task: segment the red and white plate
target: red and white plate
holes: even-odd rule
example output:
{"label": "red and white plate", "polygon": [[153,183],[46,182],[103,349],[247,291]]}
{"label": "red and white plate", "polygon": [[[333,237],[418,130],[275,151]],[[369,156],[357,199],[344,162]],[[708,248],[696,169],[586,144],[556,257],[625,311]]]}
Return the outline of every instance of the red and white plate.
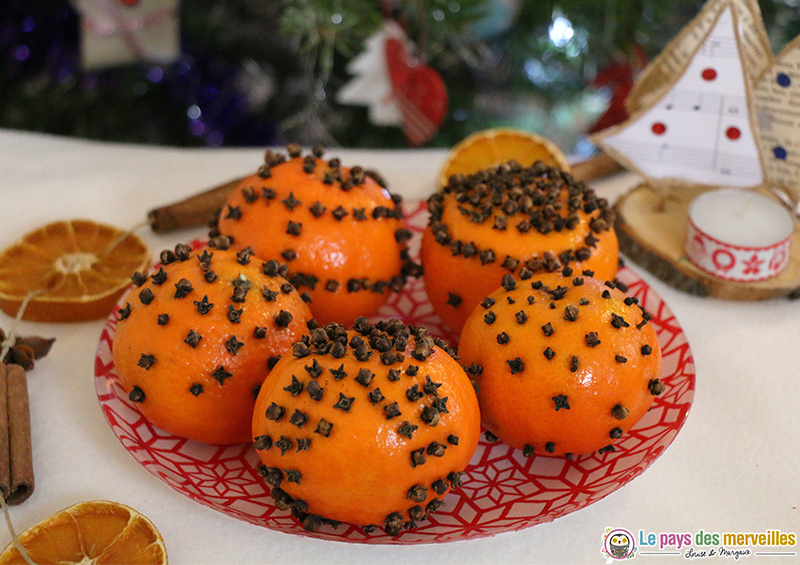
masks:
{"label": "red and white plate", "polygon": [[[379,529],[367,535],[359,527],[343,524],[334,529],[328,525],[315,534],[307,533],[289,511],[278,510],[269,495],[269,488],[254,470],[259,460],[252,445],[214,446],[178,438],[148,423],[120,388],[111,353],[116,323],[116,311],[110,315],[100,337],[95,364],[95,385],[101,408],[114,434],[137,462],[167,485],[193,500],[235,518],[273,530],[331,540],[361,543],[398,544],[431,543],[476,539],[546,523],[598,501],[638,476],[664,452],[683,426],[694,398],[695,372],[690,346],[676,318],[658,295],[632,271],[623,267],[617,277],[653,316],[652,323],[657,332],[663,355],[663,379],[666,389],[643,419],[618,443],[614,452],[587,454],[570,460],[540,456],[526,457],[502,443],[481,442],[463,478],[463,486],[447,494],[445,504],[414,530],[404,531],[393,539]],[[422,281],[412,281],[378,313],[384,318],[397,317],[416,326],[421,326],[455,344],[454,335],[444,328],[428,302]],[[423,204],[407,215],[411,229],[418,235],[428,220]]]}

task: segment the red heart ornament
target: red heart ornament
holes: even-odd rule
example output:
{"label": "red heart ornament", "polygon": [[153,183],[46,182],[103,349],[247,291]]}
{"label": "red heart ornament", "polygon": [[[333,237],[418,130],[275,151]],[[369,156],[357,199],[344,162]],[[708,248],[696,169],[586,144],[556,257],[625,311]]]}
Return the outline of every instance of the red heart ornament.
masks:
{"label": "red heart ornament", "polygon": [[420,146],[429,140],[439,131],[447,110],[447,91],[441,76],[430,66],[422,65],[410,55],[403,42],[396,38],[388,38],[385,45],[386,61],[393,93],[401,112],[403,124],[402,129],[410,143],[415,146]]}

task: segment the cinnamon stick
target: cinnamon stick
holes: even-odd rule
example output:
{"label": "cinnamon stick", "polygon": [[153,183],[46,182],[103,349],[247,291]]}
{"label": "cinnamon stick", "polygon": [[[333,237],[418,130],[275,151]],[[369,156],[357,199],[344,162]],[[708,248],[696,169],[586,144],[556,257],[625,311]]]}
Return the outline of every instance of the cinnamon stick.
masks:
{"label": "cinnamon stick", "polygon": [[571,171],[572,175],[576,180],[587,182],[623,170],[622,166],[605,153],[600,153],[585,160],[576,163],[571,166]]}
{"label": "cinnamon stick", "polygon": [[148,214],[148,220],[152,230],[156,233],[167,233],[178,229],[205,225],[214,219],[214,215],[224,204],[234,189],[246,176],[211,188],[198,194],[162,207],[151,210]]}
{"label": "cinnamon stick", "polygon": [[11,485],[11,472],[9,442],[8,409],[7,394],[8,387],[7,366],[5,363],[0,362],[0,494],[6,501],[10,493]]}
{"label": "cinnamon stick", "polygon": [[34,489],[34,481],[30,417],[26,372],[20,365],[0,363],[0,392],[4,393],[0,399],[0,491],[9,505],[20,504],[30,497]]}

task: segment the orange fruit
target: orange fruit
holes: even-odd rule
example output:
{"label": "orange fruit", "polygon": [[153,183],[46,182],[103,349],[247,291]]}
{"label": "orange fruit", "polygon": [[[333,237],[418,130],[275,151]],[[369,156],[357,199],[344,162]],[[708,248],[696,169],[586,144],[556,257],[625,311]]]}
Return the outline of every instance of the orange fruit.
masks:
{"label": "orange fruit", "polygon": [[462,332],[459,353],[478,383],[480,408],[484,426],[507,444],[531,454],[555,455],[578,454],[604,449],[630,429],[649,409],[655,395],[662,393],[661,354],[655,331],[647,322],[651,316],[614,285],[586,275],[573,276],[568,267],[562,276],[550,275],[539,280],[528,278],[518,281],[510,274],[504,278],[503,286],[489,296],[469,317]]}
{"label": "orange fruit", "polygon": [[26,297],[33,291],[38,292],[27,305],[23,319],[34,321],[57,322],[91,320],[108,316],[120,296],[130,282],[129,273],[149,267],[151,254],[145,242],[136,235],[124,232],[114,227],[89,220],[71,220],[51,223],[26,234],[22,239],[4,250],[0,256],[0,308],[10,316],[15,316]]}
{"label": "orange fruit", "polygon": [[412,234],[405,228],[399,197],[391,194],[375,179],[380,177],[359,167],[342,167],[338,159],[322,160],[320,149],[303,157],[298,146],[290,146],[290,158],[268,151],[260,171],[245,179],[233,192],[219,216],[217,228],[220,234],[231,237],[236,246],[251,246],[257,256],[286,262],[289,266],[289,279],[300,291],[308,291],[312,299],[310,306],[315,317],[322,324],[337,322],[350,326],[357,317],[373,314],[388,298],[388,292],[401,290],[407,274],[419,275],[419,268],[408,259],[406,242]]}
{"label": "orange fruit", "polygon": [[[43,564],[47,563],[70,564],[144,564],[162,565],[168,562],[167,553],[161,534],[149,519],[132,508],[119,503],[99,500],[79,503],[56,513],[25,531],[19,536],[19,540],[33,562]],[[11,542],[0,555],[0,564],[25,564],[29,563]]]}
{"label": "orange fruit", "polygon": [[496,128],[479,131],[467,137],[453,147],[439,173],[438,184],[439,188],[446,186],[452,175],[470,175],[487,168],[514,160],[527,168],[538,160],[566,171],[570,171],[569,162],[557,146],[547,139],[535,133],[509,128]]}
{"label": "orange fruit", "polygon": [[527,167],[511,162],[464,177],[454,177],[450,183],[427,200],[431,219],[422,237],[421,253],[426,291],[434,309],[447,325],[458,332],[477,304],[500,285],[504,274],[528,271],[536,273],[556,271],[567,265],[580,270],[589,269],[595,271],[597,277],[610,280],[615,277],[618,261],[618,243],[613,227],[613,210],[584,183],[575,182],[569,174],[541,163]]}
{"label": "orange fruit", "polygon": [[272,488],[271,494],[279,507],[292,509],[307,529],[314,530],[327,520],[384,528],[391,536],[421,520],[442,504],[441,500],[451,488],[459,486],[462,470],[467,466],[477,446],[480,431],[479,410],[473,385],[444,342],[430,337],[424,329],[407,327],[395,318],[372,326],[360,317],[351,332],[336,323],[317,329],[293,346],[292,354],[283,357],[261,388],[253,416],[253,434],[256,450],[263,464],[259,471]]}
{"label": "orange fruit", "polygon": [[250,422],[258,388],[277,359],[311,326],[315,327],[309,309],[295,288],[283,278],[277,262],[262,263],[246,250],[238,252],[224,247],[224,241],[211,241],[215,246],[192,251],[185,245],[178,245],[175,252],[166,251],[161,254],[163,267],[149,277],[139,274],[133,277],[139,288],[132,289],[118,315],[119,319],[113,343],[113,359],[123,388],[145,417],[158,426],[174,435],[212,444],[230,444],[250,441]]}

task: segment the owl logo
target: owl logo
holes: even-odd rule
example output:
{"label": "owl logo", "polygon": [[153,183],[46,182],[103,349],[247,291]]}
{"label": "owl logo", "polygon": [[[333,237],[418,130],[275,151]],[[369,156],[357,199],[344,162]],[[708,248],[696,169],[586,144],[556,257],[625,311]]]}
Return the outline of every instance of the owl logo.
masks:
{"label": "owl logo", "polygon": [[624,529],[616,528],[617,529],[607,528],[604,537],[604,543],[603,552],[609,559],[618,560],[630,559],[635,556],[635,552],[638,548],[636,547],[633,534]]}
{"label": "owl logo", "polygon": [[630,547],[630,539],[626,533],[617,533],[611,537],[609,541],[609,548],[612,556],[620,559],[626,556]]}

